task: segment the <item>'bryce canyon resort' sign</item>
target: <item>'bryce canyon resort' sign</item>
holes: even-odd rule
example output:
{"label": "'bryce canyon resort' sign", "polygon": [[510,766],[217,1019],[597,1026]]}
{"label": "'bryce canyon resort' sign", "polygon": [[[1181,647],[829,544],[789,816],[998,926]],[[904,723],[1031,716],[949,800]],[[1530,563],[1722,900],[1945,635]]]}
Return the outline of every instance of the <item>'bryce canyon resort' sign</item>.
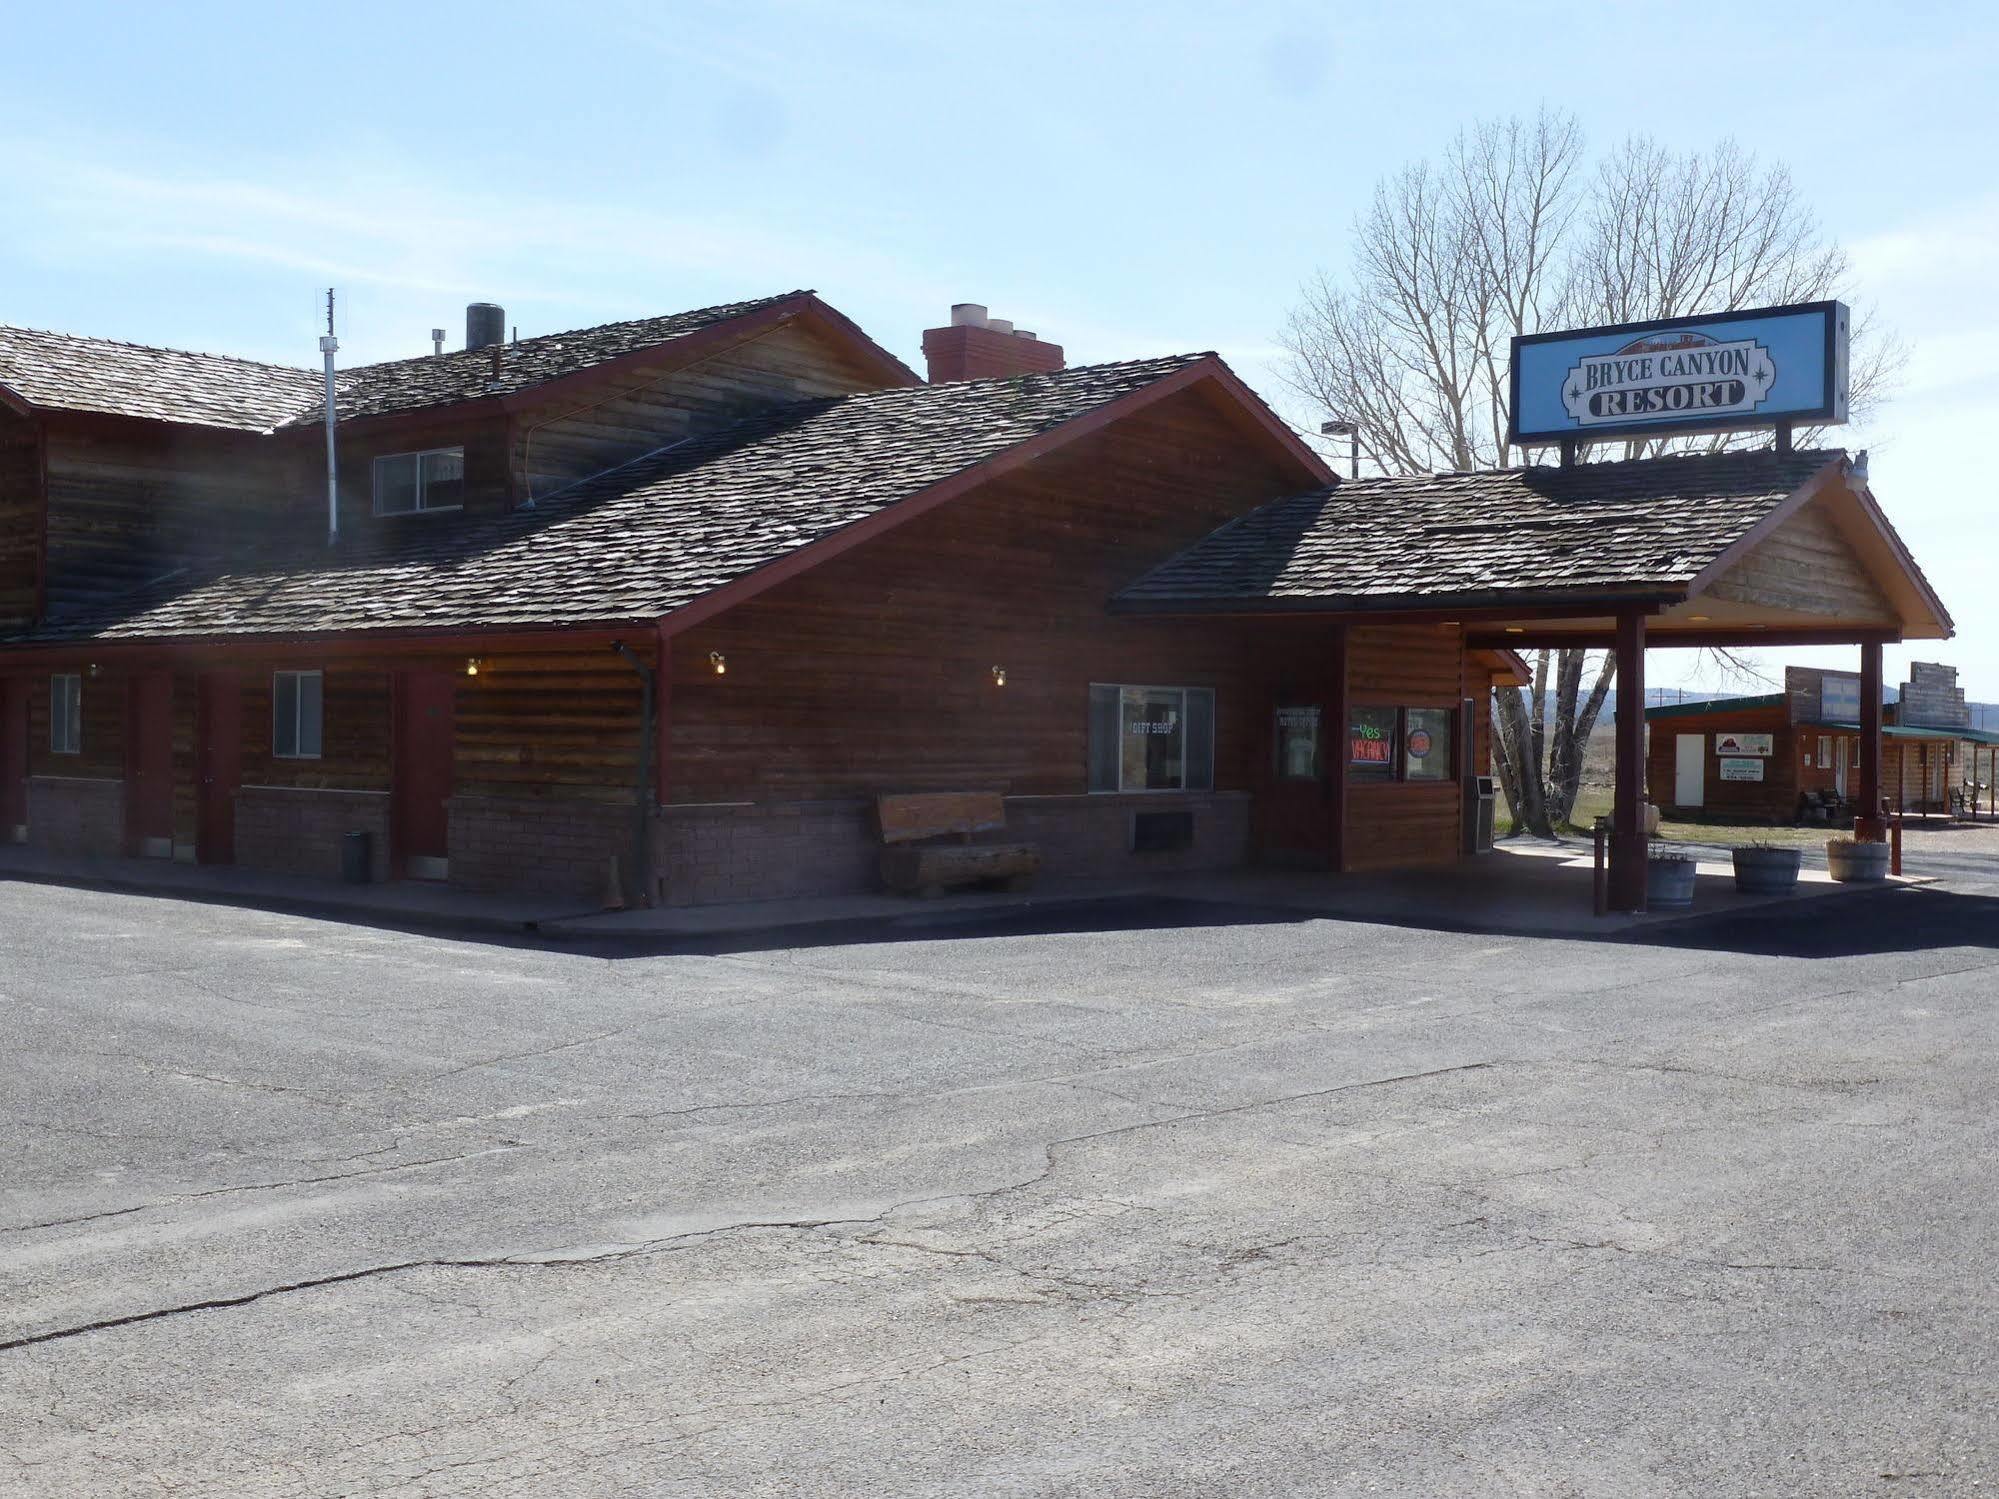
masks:
{"label": "'bryce canyon resort' sign", "polygon": [[1818,303],[1518,337],[1512,340],[1510,441],[1516,445],[1805,424],[1836,424],[1846,420],[1849,311],[1839,302]]}

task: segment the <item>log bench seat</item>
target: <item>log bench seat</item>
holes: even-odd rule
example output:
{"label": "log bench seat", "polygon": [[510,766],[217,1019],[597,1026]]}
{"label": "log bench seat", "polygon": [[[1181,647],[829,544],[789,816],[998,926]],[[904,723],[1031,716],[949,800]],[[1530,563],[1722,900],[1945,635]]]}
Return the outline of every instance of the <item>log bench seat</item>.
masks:
{"label": "log bench seat", "polygon": [[1032,843],[973,843],[973,835],[1005,829],[1005,807],[998,793],[951,793],[883,794],[876,803],[882,844],[881,871],[884,884],[892,890],[932,899],[951,887],[997,883],[1008,889],[1024,889],[1040,866],[1040,850]]}

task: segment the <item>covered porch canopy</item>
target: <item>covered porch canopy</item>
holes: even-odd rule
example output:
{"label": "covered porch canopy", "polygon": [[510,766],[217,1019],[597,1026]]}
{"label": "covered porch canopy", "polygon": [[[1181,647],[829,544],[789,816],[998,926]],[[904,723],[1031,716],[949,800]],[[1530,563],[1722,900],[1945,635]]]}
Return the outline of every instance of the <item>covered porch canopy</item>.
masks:
{"label": "covered porch canopy", "polygon": [[[1784,452],[1766,449],[1602,463],[1356,480],[1271,503],[1219,529],[1119,592],[1111,607],[1121,613],[1315,615],[1361,623],[1393,620],[1455,623],[1471,649],[1600,648],[1616,652],[1619,701],[1643,704],[1645,648],[1858,644],[1862,685],[1861,836],[1881,836],[1882,646],[1904,640],[1948,638],[1952,621],[1867,487],[1865,472],[1842,451]],[[1618,713],[1611,893],[1616,909],[1643,909],[1646,871],[1643,712]]]}

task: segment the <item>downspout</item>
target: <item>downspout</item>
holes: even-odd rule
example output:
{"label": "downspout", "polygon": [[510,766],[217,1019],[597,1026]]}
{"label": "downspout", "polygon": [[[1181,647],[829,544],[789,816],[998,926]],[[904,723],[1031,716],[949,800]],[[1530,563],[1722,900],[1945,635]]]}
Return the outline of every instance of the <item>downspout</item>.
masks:
{"label": "downspout", "polygon": [[652,781],[656,671],[644,663],[621,639],[611,646],[640,676],[642,684],[642,710],[641,741],[635,780],[634,868],[636,880],[634,905],[650,906],[653,902],[649,801]]}

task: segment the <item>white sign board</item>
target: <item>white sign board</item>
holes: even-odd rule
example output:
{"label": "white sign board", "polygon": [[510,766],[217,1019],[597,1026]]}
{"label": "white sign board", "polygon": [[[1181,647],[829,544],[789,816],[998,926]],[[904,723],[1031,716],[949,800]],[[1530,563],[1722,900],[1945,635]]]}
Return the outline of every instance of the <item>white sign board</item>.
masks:
{"label": "white sign board", "polygon": [[[1770,733],[1723,733],[1716,736],[1715,753],[1719,756],[1751,756],[1770,757],[1774,752],[1774,735]],[[1760,773],[1755,779],[1761,779]]]}
{"label": "white sign board", "polygon": [[1719,776],[1722,781],[1745,782],[1760,782],[1764,780],[1764,761],[1760,759],[1740,758],[1724,758],[1719,761]]}

